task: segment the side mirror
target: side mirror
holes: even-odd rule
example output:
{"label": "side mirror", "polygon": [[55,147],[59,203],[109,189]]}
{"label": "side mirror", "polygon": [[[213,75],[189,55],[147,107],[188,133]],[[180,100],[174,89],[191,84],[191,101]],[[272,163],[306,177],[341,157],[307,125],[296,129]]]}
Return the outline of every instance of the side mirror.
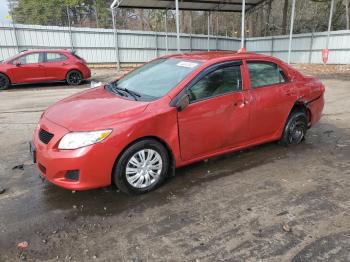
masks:
{"label": "side mirror", "polygon": [[177,100],[176,107],[178,112],[180,112],[184,110],[190,103],[190,100],[188,94],[183,95],[178,101]]}
{"label": "side mirror", "polygon": [[90,87],[93,88],[98,87],[103,85],[102,82],[91,81],[90,83]]}
{"label": "side mirror", "polygon": [[21,62],[19,61],[15,61],[15,65],[18,66],[22,65],[21,64]]}

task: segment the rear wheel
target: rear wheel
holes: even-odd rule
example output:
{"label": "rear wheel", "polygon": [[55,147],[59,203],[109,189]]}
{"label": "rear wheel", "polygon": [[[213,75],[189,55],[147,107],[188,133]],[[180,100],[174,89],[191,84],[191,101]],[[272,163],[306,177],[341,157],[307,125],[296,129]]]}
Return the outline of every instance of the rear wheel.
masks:
{"label": "rear wheel", "polygon": [[306,115],[304,111],[295,111],[290,114],[290,115],[286,124],[282,137],[280,141],[283,145],[293,145],[300,144],[303,140],[305,137],[307,130],[308,120]]}
{"label": "rear wheel", "polygon": [[115,185],[123,192],[131,194],[139,194],[151,191],[160,186],[164,181],[167,175],[169,167],[169,158],[167,150],[162,144],[155,140],[151,139],[146,139],[135,143],[123,152],[116,165],[113,176]]}
{"label": "rear wheel", "polygon": [[0,73],[0,90],[4,90],[8,88],[10,84],[9,78],[5,75]]}
{"label": "rear wheel", "polygon": [[69,72],[68,73],[66,77],[66,82],[70,85],[77,85],[82,84],[80,83],[84,80],[83,79],[81,72],[80,72],[76,70],[73,70]]}

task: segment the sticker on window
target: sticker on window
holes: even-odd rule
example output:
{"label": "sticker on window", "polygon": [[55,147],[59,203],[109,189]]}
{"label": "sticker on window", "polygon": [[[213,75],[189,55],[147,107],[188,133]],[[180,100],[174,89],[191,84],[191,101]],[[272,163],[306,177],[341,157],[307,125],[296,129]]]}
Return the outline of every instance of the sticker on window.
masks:
{"label": "sticker on window", "polygon": [[178,66],[189,68],[193,68],[197,66],[198,64],[196,63],[184,61],[177,63],[177,67]]}

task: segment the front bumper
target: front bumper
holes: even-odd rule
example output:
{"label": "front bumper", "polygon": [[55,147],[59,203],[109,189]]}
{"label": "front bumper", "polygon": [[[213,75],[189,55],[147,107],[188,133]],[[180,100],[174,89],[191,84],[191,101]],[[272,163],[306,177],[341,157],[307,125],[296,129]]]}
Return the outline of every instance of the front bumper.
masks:
{"label": "front bumper", "polygon": [[[100,143],[86,147],[74,150],[59,150],[58,147],[59,140],[70,131],[54,123],[43,117],[40,122],[34,133],[32,142],[35,149],[35,155],[36,165],[41,175],[52,183],[64,188],[71,190],[85,190],[107,186],[111,184],[111,179],[115,157],[109,147],[107,143]],[[39,133],[40,129],[43,129],[55,135],[48,144],[43,143],[39,138]],[[79,180],[71,179],[66,174],[73,171],[79,173]]]}

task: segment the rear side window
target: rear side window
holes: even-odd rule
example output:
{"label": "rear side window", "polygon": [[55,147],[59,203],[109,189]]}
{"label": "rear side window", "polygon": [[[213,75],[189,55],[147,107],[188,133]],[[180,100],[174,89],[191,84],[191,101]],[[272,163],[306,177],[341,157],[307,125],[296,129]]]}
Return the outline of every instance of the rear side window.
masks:
{"label": "rear side window", "polygon": [[277,64],[270,62],[248,62],[248,67],[250,75],[251,87],[254,88],[262,87],[277,84],[283,83],[287,80],[283,72],[278,66]]}
{"label": "rear side window", "polygon": [[56,62],[63,61],[67,59],[67,57],[62,54],[58,53],[46,53],[46,61],[49,62]]}
{"label": "rear side window", "polygon": [[202,78],[195,84],[187,90],[191,102],[217,96],[231,92],[240,91],[242,90],[242,80],[240,66],[238,65],[233,65],[217,69],[209,73]]}

